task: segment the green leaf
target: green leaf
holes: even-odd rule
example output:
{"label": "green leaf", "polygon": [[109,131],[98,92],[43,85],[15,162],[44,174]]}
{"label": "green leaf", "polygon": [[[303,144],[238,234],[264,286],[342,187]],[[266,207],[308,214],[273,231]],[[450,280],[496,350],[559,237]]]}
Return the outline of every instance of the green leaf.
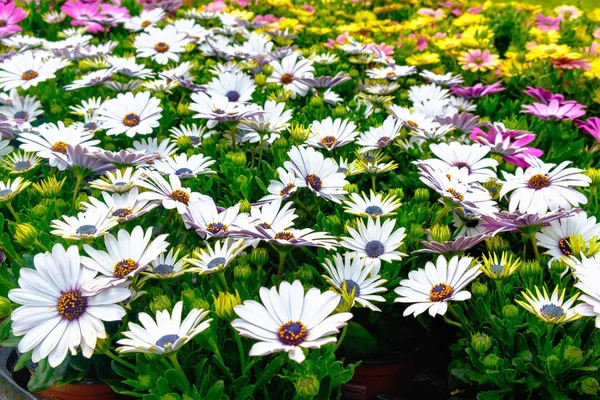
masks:
{"label": "green leaf", "polygon": [[170,386],[168,382],[165,378],[161,377],[156,381],[156,387],[159,393],[159,394],[164,395],[170,392]]}
{"label": "green leaf", "polygon": [[179,372],[173,369],[168,369],[165,374],[165,377],[170,384],[182,392],[186,393],[190,391],[190,384],[186,376]]}
{"label": "green leaf", "polygon": [[220,400],[223,396],[225,386],[223,381],[219,380],[211,387],[204,398],[206,400]]}
{"label": "green leaf", "polygon": [[18,371],[25,367],[30,360],[33,352],[33,350],[28,351],[28,352],[21,354],[16,364],[15,363],[14,371]]}
{"label": "green leaf", "polygon": [[236,400],[243,400],[249,397],[253,394],[255,390],[255,386],[253,385],[249,385],[240,390],[236,397]]}
{"label": "green leaf", "polygon": [[269,363],[262,373],[258,378],[255,384],[255,388],[260,388],[273,378],[280,370],[284,364],[285,360],[282,356],[278,356],[273,360]]}
{"label": "green leaf", "polygon": [[29,381],[27,387],[30,392],[37,392],[45,390],[51,387],[56,382],[63,378],[67,370],[69,363],[69,354],[67,357],[60,365],[53,369],[49,364],[47,358],[40,360],[36,369]]}

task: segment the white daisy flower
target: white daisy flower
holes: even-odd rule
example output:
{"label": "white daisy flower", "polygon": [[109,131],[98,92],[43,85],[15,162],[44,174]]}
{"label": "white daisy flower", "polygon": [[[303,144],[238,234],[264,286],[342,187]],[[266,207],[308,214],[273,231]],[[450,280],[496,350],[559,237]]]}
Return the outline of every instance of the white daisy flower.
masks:
{"label": "white daisy flower", "polygon": [[213,199],[208,196],[204,196],[196,202],[191,201],[182,217],[187,226],[192,226],[201,237],[219,237],[228,236],[240,230],[247,223],[248,213],[239,213],[240,203],[225,209],[217,207]]}
{"label": "white daisy flower", "polygon": [[108,251],[97,250],[86,244],[82,246],[89,257],[82,257],[81,261],[82,265],[89,269],[100,273],[96,281],[103,284],[92,283],[87,286],[91,291],[99,287],[121,286],[131,277],[148,268],[148,264],[157,258],[160,254],[164,253],[169,245],[164,239],[169,235],[165,234],[159,235],[151,242],[152,228],[148,228],[145,234],[141,226],[136,226],[131,233],[123,229],[118,231],[117,238],[110,233],[104,237],[105,246]]}
{"label": "white daisy flower", "polygon": [[145,79],[150,78],[154,76],[154,72],[150,69],[143,65],[137,64],[135,57],[130,57],[126,58],[115,56],[109,56],[111,55],[105,57],[106,61],[119,73],[133,78]]}
{"label": "white daisy flower", "polygon": [[250,216],[248,219],[248,226],[252,228],[259,227],[265,230],[271,230],[275,232],[282,231],[294,225],[294,220],[299,216],[295,214],[295,209],[291,208],[293,203],[289,202],[282,205],[282,199],[278,199],[258,206],[252,206],[250,212]]}
{"label": "white daisy flower", "polygon": [[31,122],[34,122],[38,116],[43,114],[43,109],[40,102],[37,100],[35,96],[27,96],[21,97],[18,93],[16,89],[12,89],[10,93],[8,104],[0,107],[0,115],[7,117],[10,123],[22,129],[31,128]]}
{"label": "white daisy flower", "polygon": [[500,193],[500,198],[511,192],[509,207],[510,212],[518,210],[523,213],[534,213],[543,214],[549,211],[554,211],[560,208],[568,210],[581,204],[587,204],[587,199],[585,195],[573,188],[577,186],[586,187],[591,183],[591,179],[582,173],[582,169],[574,168],[566,168],[570,161],[564,161],[559,165],[543,162],[536,158],[526,156],[526,160],[531,166],[525,170],[518,166],[514,175],[503,171],[504,180]]}
{"label": "white daisy flower", "polygon": [[463,301],[471,298],[471,293],[463,289],[481,273],[480,265],[473,266],[473,257],[462,257],[454,256],[448,262],[442,254],[437,259],[435,266],[430,260],[426,263],[425,268],[410,271],[407,279],[402,280],[399,287],[394,290],[399,296],[394,302],[407,303],[413,303],[404,310],[403,316],[407,316],[412,314],[416,317],[427,310],[432,317],[446,314],[449,301]]}
{"label": "white daisy flower", "polygon": [[481,183],[496,179],[495,168],[499,165],[497,161],[491,158],[485,158],[488,154],[491,148],[477,144],[473,144],[469,145],[456,142],[447,143],[431,144],[429,147],[432,153],[438,158],[429,159],[417,162],[426,164],[436,169],[441,170],[451,167],[455,167],[460,169],[465,168],[467,173],[462,176],[461,180],[466,183],[475,182]]}
{"label": "white daisy flower", "polygon": [[281,84],[287,90],[292,91],[291,99],[295,99],[297,94],[303,97],[307,94],[308,86],[298,81],[298,78],[305,77],[313,77],[314,69],[312,65],[312,61],[308,59],[297,59],[300,57],[297,52],[287,56],[280,61],[273,61],[271,64],[274,69],[272,75],[268,77],[267,81]]}
{"label": "white daisy flower", "polygon": [[75,90],[87,87],[91,87],[109,81],[116,72],[116,69],[113,67],[93,71],[75,80],[70,84],[63,86],[64,90],[69,91]]}
{"label": "white daisy flower", "polygon": [[109,208],[94,208],[84,212],[77,213],[77,217],[63,216],[64,222],[60,220],[53,220],[50,227],[55,228],[50,233],[60,236],[66,239],[77,240],[82,240],[100,237],[107,234],[110,229],[118,225],[118,219],[112,216]]}
{"label": "white daisy flower", "polygon": [[179,33],[173,25],[167,25],[164,29],[150,28],[137,36],[134,42],[134,46],[137,52],[137,57],[145,58],[150,57],[159,64],[163,65],[167,64],[170,60],[175,62],[179,61],[179,53],[185,52],[185,47],[189,42],[185,33]]}
{"label": "white daisy flower", "polygon": [[89,198],[90,203],[82,203],[81,206],[86,210],[93,208],[108,208],[112,217],[118,218],[118,222],[120,223],[132,220],[147,213],[159,205],[158,203],[139,198],[139,192],[137,187],[133,187],[131,190],[122,194],[117,193],[111,194],[102,191],[102,195],[104,202],[92,197]]}
{"label": "white daisy flower", "polygon": [[289,172],[279,166],[277,169],[279,180],[270,180],[270,183],[267,189],[270,194],[263,196],[260,200],[260,202],[268,202],[279,199],[286,200],[296,192],[297,188],[305,186],[304,181],[296,176],[293,172]]}
{"label": "white daisy flower", "polygon": [[349,295],[354,291],[354,301],[363,307],[368,308],[373,311],[382,311],[371,302],[385,302],[384,298],[376,293],[387,292],[386,288],[382,286],[388,280],[382,279],[380,275],[372,273],[373,266],[365,264],[363,260],[356,254],[347,252],[344,258],[338,253],[335,256],[334,260],[326,259],[323,265],[328,274],[323,276],[329,284],[339,291],[346,290]]}
{"label": "white daisy flower", "polygon": [[570,248],[569,241],[573,235],[581,235],[583,240],[587,242],[593,237],[600,238],[600,224],[597,224],[594,216],[588,218],[587,212],[582,211],[574,215],[561,219],[550,222],[550,226],[544,227],[536,236],[538,246],[548,249],[545,253],[552,256],[548,263],[549,268],[555,260],[559,260],[563,257],[568,257],[573,255],[572,249]]}
{"label": "white daisy flower", "polygon": [[128,326],[130,330],[122,333],[128,339],[122,339],[116,342],[122,346],[115,349],[120,353],[135,353],[168,354],[177,351],[197,335],[209,328],[212,318],[206,319],[210,312],[202,309],[192,309],[183,321],[181,321],[182,316],[183,302],[179,300],[174,307],[171,316],[166,309],[156,313],[156,322],[146,313],[137,314],[142,326],[129,322]]}
{"label": "white daisy flower", "polygon": [[186,152],[172,157],[162,158],[153,162],[153,168],[163,175],[177,175],[179,178],[184,179],[191,178],[203,174],[215,174],[216,172],[208,168],[216,162],[209,157],[206,157],[201,154],[194,154],[188,158]]}
{"label": "white daisy flower", "polygon": [[336,248],[338,244],[337,239],[326,232],[317,232],[310,228],[300,229],[288,228],[280,231],[268,230],[265,229],[260,226],[255,227],[262,235],[259,239],[282,246],[305,247],[320,247],[329,250]]}
{"label": "white daisy flower", "polygon": [[81,101],[81,104],[76,106],[70,106],[72,113],[77,115],[84,116],[91,116],[95,114],[102,106],[104,100],[100,97],[97,98],[93,97]]}
{"label": "white daisy flower", "polygon": [[144,176],[144,170],[136,170],[132,167],[127,167],[124,171],[120,170],[117,170],[113,172],[107,172],[102,176],[100,178],[90,182],[90,187],[104,191],[120,193],[125,193],[140,183]]}
{"label": "white daisy flower", "polygon": [[416,67],[412,66],[406,66],[390,65],[385,67],[379,68],[367,69],[366,72],[367,76],[372,79],[382,79],[395,80],[401,77],[407,76],[416,73],[417,71]]}
{"label": "white daisy flower", "polygon": [[261,286],[260,293],[262,304],[253,300],[246,300],[243,305],[234,306],[234,311],[241,318],[234,320],[231,324],[241,335],[257,340],[250,350],[250,356],[259,356],[282,351],[287,352],[290,358],[300,364],[305,358],[302,348],[318,348],[323,345],[336,342],[337,338],[331,335],[338,332],[347,322],[352,317],[352,313],[342,313],[330,315],[339,304],[340,296],[332,291],[321,292],[316,288],[312,288],[305,293],[300,281],[296,280],[293,284],[286,282],[280,283],[279,292],[275,286],[270,289]]}
{"label": "white daisy flower", "polygon": [[378,271],[382,261],[391,262],[395,260],[400,261],[405,254],[396,250],[402,245],[402,241],[406,237],[405,228],[401,227],[394,231],[396,221],[392,219],[386,219],[382,225],[380,218],[375,219],[369,216],[366,226],[362,219],[357,221],[357,230],[348,226],[348,232],[351,237],[342,237],[340,245],[352,251],[357,252],[357,255],[363,259],[367,265],[374,265],[376,271]]}
{"label": "white daisy flower", "polygon": [[338,61],[339,60],[338,56],[332,53],[322,53],[320,54],[311,54],[309,57],[313,62],[322,65],[327,65],[332,64]]}
{"label": "white daisy flower", "polygon": [[130,31],[137,32],[142,30],[146,31],[153,27],[159,22],[164,19],[165,15],[165,11],[160,8],[156,8],[151,10],[142,10],[139,16],[132,17],[124,22],[124,27]]}
{"label": "white daisy flower", "polygon": [[360,147],[359,152],[361,153],[386,147],[390,144],[393,143],[396,138],[400,136],[400,130],[403,126],[403,122],[390,115],[386,119],[381,126],[369,128],[369,131],[361,133],[356,142]]}
{"label": "white daisy flower", "polygon": [[574,312],[584,316],[595,317],[595,324],[596,328],[600,328],[600,288],[597,286],[600,281],[600,268],[597,267],[600,263],[600,256],[597,255],[591,258],[582,256],[582,260],[575,263],[573,273],[578,280],[574,285],[584,293],[578,299],[583,302],[576,305]]}
{"label": "white daisy flower", "polygon": [[24,181],[22,177],[18,177],[11,181],[9,178],[6,183],[0,180],[0,203],[10,202],[18,194],[30,185],[32,183],[29,181]]}
{"label": "white daisy flower", "polygon": [[136,94],[129,92],[125,94],[118,94],[116,98],[107,100],[103,103],[102,107],[98,112],[99,116],[108,135],[118,135],[124,133],[129,137],[133,137],[137,134],[150,134],[154,128],[158,127],[161,116],[162,107],[160,107],[160,100],[151,96],[149,92],[140,92]]}
{"label": "white daisy flower", "polygon": [[452,75],[452,73],[447,73],[442,75],[440,74],[436,74],[428,70],[424,70],[419,74],[423,77],[428,81],[434,84],[442,86],[447,86],[452,87],[461,84],[463,80],[462,76],[458,75]]}
{"label": "white daisy flower", "polygon": [[290,161],[286,161],[284,165],[288,170],[293,172],[297,177],[303,179],[302,187],[307,187],[318,196],[339,204],[344,199],[347,192],[343,189],[348,182],[345,178],[345,174],[338,171],[338,166],[336,162],[330,158],[326,158],[312,147],[293,147],[289,152]]}
{"label": "white daisy flower", "polygon": [[44,56],[40,54],[35,55],[33,51],[26,51],[26,52],[16,55],[0,64],[0,88],[4,90],[19,88],[26,90],[31,87],[35,87],[41,82],[55,78],[55,73],[59,70],[69,65],[69,61],[64,59]]}
{"label": "white daisy flower", "polygon": [[207,128],[203,126],[199,127],[195,124],[190,125],[181,125],[178,127],[174,127],[170,129],[171,135],[176,140],[181,137],[188,137],[194,147],[199,146],[201,143],[202,139],[211,136],[215,131],[208,131],[207,133]]}
{"label": "white daisy flower", "polygon": [[163,140],[159,142],[157,138],[149,138],[147,139],[137,140],[133,142],[133,147],[126,150],[133,152],[139,152],[148,155],[154,155],[156,159],[170,158],[175,153],[177,148],[177,144],[172,142],[168,139]]}
{"label": "white daisy flower", "polygon": [[184,258],[179,258],[180,250],[172,248],[166,255],[164,253],[158,256],[155,260],[151,262],[147,270],[141,273],[146,277],[156,279],[168,279],[180,276],[184,274],[189,266],[187,262]]}
{"label": "white daisy flower", "polygon": [[339,118],[334,121],[331,117],[327,117],[325,120],[319,121],[313,121],[310,128],[311,134],[308,138],[305,143],[313,147],[324,148],[330,151],[334,148],[342,146],[352,142],[358,134],[355,123],[347,119],[343,120]]}
{"label": "white daisy flower", "polygon": [[264,105],[263,109],[264,113],[242,121],[238,124],[237,129],[243,132],[243,136],[240,142],[245,142],[256,143],[262,140],[271,144],[280,136],[280,132],[287,128],[292,117],[292,109],[284,111],[286,103],[278,103],[271,100],[267,100]]}
{"label": "white daisy flower", "polygon": [[8,296],[11,301],[23,305],[11,313],[13,333],[17,336],[23,336],[17,348],[22,354],[33,350],[31,360],[36,363],[47,357],[49,365],[54,368],[61,364],[69,352],[74,356],[79,347],[84,357],[91,358],[98,339],[106,339],[107,335],[103,321],[120,321],[126,313],[118,303],[130,297],[130,290],[122,288],[110,288],[100,292],[86,292],[83,288],[84,284],[89,282],[96,283],[96,272],[82,268],[77,246],[71,246],[66,250],[59,244],[55,244],[51,252],[37,254],[33,260],[35,269],[23,268],[20,273],[19,282],[20,288],[10,290]]}
{"label": "white daisy flower", "polygon": [[535,295],[528,289],[522,293],[524,301],[518,300],[514,300],[520,305],[528,311],[532,313],[542,320],[549,323],[556,324],[561,324],[573,321],[581,318],[584,316],[577,313],[575,307],[572,307],[579,296],[579,292],[566,301],[564,299],[566,292],[565,287],[561,290],[559,296],[559,287],[556,286],[550,297],[545,287],[542,288],[543,294],[536,285],[535,287]]}
{"label": "white daisy flower", "polygon": [[208,119],[207,126],[211,130],[218,122],[227,121],[234,121],[247,119],[260,114],[264,112],[257,106],[253,104],[248,105],[237,102],[230,102],[228,98],[217,94],[210,96],[204,93],[193,93],[191,96],[192,102],[189,107],[190,110],[197,112],[192,118]]}
{"label": "white daisy flower", "polygon": [[192,203],[198,202],[203,197],[207,197],[192,191],[188,188],[182,186],[179,177],[174,174],[170,175],[168,181],[156,172],[148,171],[144,179],[135,184],[149,190],[140,194],[139,198],[147,200],[160,201],[161,205],[166,209],[176,209],[179,214],[184,214],[187,210],[187,206]]}
{"label": "white daisy flower", "polygon": [[384,195],[380,193],[374,193],[371,189],[370,196],[363,192],[360,196],[357,192],[350,194],[350,200],[343,201],[345,205],[344,212],[362,217],[380,217],[395,215],[395,210],[400,207],[400,200],[397,200],[395,195]]}
{"label": "white daisy flower", "polygon": [[[8,174],[23,174],[28,172],[38,166],[41,160],[33,153],[29,153],[21,151],[14,152],[12,146],[2,147],[8,143],[8,141],[0,141],[0,156],[8,155],[2,159],[2,167],[10,172]],[[3,151],[7,149],[7,153]]]}
{"label": "white daisy flower", "polygon": [[215,78],[206,85],[206,92],[210,97],[216,94],[227,97],[228,101],[233,102],[247,103],[252,101],[252,94],[255,90],[256,86],[251,78],[244,73],[225,73]]}
{"label": "white daisy flower", "polygon": [[192,266],[187,270],[190,272],[196,272],[200,274],[209,274],[220,271],[227,267],[231,261],[245,249],[247,246],[243,238],[235,241],[230,238],[225,238],[222,242],[217,240],[214,244],[214,249],[209,244],[205,249],[201,249],[198,251],[194,251],[191,256],[183,259]]}
{"label": "white daisy flower", "polygon": [[459,229],[455,236],[467,236],[471,237],[482,233],[486,233],[487,229],[480,222],[482,221],[480,213],[466,208],[459,207],[452,210],[453,216],[453,226]]}
{"label": "white daisy flower", "polygon": [[444,100],[448,100],[450,94],[448,89],[445,89],[435,84],[427,84],[429,85],[411,86],[408,91],[409,95],[409,100],[415,105],[418,103],[424,103],[435,102]]}

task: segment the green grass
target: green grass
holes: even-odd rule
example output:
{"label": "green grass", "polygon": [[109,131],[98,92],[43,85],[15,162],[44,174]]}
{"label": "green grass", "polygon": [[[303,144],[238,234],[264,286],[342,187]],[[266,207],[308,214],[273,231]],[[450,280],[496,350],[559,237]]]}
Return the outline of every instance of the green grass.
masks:
{"label": "green grass", "polygon": [[553,8],[557,6],[564,5],[573,5],[583,10],[588,9],[600,8],[600,1],[598,0],[544,0],[522,0],[523,2],[533,4],[538,4],[543,6],[547,8]]}

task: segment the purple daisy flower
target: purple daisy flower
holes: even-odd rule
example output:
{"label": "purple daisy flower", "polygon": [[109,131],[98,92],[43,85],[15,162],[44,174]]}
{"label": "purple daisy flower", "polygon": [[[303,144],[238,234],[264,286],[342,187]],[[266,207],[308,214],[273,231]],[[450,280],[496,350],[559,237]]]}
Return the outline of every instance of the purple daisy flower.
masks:
{"label": "purple daisy flower", "polygon": [[538,103],[534,103],[531,105],[523,105],[523,110],[520,112],[531,114],[543,120],[548,120],[555,118],[558,120],[572,120],[582,116],[586,113],[585,106],[573,101],[570,101],[561,103],[557,99],[553,99],[548,104]]}
{"label": "purple daisy flower", "polygon": [[457,86],[450,88],[451,94],[459,96],[468,99],[479,98],[491,94],[497,93],[506,90],[500,86],[502,81],[499,81],[491,85],[482,85],[480,82],[471,87]]}
{"label": "purple daisy flower", "polygon": [[561,103],[565,103],[563,94],[555,94],[541,87],[534,88],[530,86],[522,92],[542,103],[547,105],[553,100],[557,100]]}
{"label": "purple daisy flower", "polygon": [[596,117],[592,117],[587,119],[587,121],[577,121],[578,128],[583,131],[593,136],[596,140],[596,141],[600,142],[600,118]]}
{"label": "purple daisy flower", "polygon": [[426,248],[418,250],[412,252],[413,254],[418,253],[422,254],[431,253],[440,253],[461,252],[472,248],[492,235],[485,233],[481,233],[474,236],[460,236],[451,241],[437,242],[433,240],[430,229],[425,230],[429,241],[419,241]]}
{"label": "purple daisy flower", "polygon": [[467,112],[462,112],[462,113],[454,115],[450,117],[437,117],[435,121],[443,125],[452,125],[458,130],[466,134],[470,134],[473,129],[482,125],[478,122],[479,116],[474,115]]}
{"label": "purple daisy flower", "polygon": [[506,211],[502,211],[491,216],[481,215],[483,222],[480,224],[485,227],[488,232],[494,232],[494,234],[498,232],[516,232],[521,229],[534,226],[543,227],[548,226],[552,221],[568,217],[581,211],[578,207],[568,211],[562,211],[562,210],[550,212],[542,216],[535,213],[532,214],[522,213],[518,211],[512,212]]}

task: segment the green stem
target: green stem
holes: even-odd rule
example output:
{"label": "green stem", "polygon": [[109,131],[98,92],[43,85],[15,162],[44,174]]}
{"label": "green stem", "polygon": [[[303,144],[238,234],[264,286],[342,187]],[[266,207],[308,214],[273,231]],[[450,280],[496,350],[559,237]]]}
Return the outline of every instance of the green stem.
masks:
{"label": "green stem", "polygon": [[298,197],[298,195],[292,197],[293,202],[299,207],[306,212],[307,216],[311,218],[312,219],[314,218],[310,210]]}
{"label": "green stem", "polygon": [[111,352],[109,348],[103,353],[107,356],[116,362],[121,364],[122,365],[131,369],[134,370],[136,369],[136,366],[120,358]]}
{"label": "green stem", "polygon": [[286,258],[288,253],[287,251],[279,251],[279,259],[278,270],[277,274],[278,280],[281,280],[281,276],[282,276]]}
{"label": "green stem", "polygon": [[337,342],[334,346],[333,351],[335,353],[341,345],[345,337],[347,330],[347,324],[343,329],[339,338]]}
{"label": "green stem", "polygon": [[183,375],[185,376],[185,374],[181,366],[178,361],[177,357],[176,352],[172,352],[167,355],[169,359],[173,365],[175,369]]}
{"label": "green stem", "polygon": [[442,218],[449,212],[450,208],[449,206],[445,205],[444,205],[443,209],[436,215],[436,219],[434,221],[432,225],[432,227],[439,223]]}
{"label": "green stem", "polygon": [[466,330],[469,334],[469,335],[473,335],[472,334],[467,322],[458,314],[450,302],[448,302],[448,310],[453,317],[458,321],[462,329]]}
{"label": "green stem", "polygon": [[79,192],[82,180],[82,177],[78,174],[76,174],[76,183],[75,188],[73,194],[73,204],[76,209],[77,207],[76,201]]}
{"label": "green stem", "polygon": [[37,247],[43,252],[48,252],[48,249],[36,239],[33,244]]}
{"label": "green stem", "polygon": [[376,187],[376,176],[377,175],[373,174],[371,176],[372,189],[375,194],[377,192]]}
{"label": "green stem", "polygon": [[[237,331],[233,333],[238,349],[239,356],[240,360],[241,371],[246,371],[246,366],[245,353],[243,345],[241,341],[241,338]],[[231,329],[235,330],[234,328]]]}
{"label": "green stem", "polygon": [[455,321],[447,317],[449,316],[444,315],[443,318],[444,321],[449,324],[458,328],[463,329],[465,328],[459,323]]}
{"label": "green stem", "polygon": [[234,153],[237,152],[236,137],[237,128],[236,130],[237,124],[232,124],[230,132],[231,132],[232,148],[232,149]]}
{"label": "green stem", "polygon": [[259,156],[257,168],[257,172],[260,172],[262,163],[263,153],[263,147],[264,142],[263,140],[263,136],[261,133],[260,137],[259,148]]}
{"label": "green stem", "polygon": [[16,223],[17,221],[18,223],[18,216],[15,211],[10,201],[4,203],[12,215]]}
{"label": "green stem", "polygon": [[170,210],[169,214],[161,227],[161,228],[157,234],[158,235],[162,234],[174,216],[174,215],[176,212],[176,208]]}
{"label": "green stem", "polygon": [[530,238],[536,260],[539,260],[540,255],[539,254],[539,250],[537,245],[536,236],[536,232],[533,232],[527,236]]}
{"label": "green stem", "polygon": [[215,273],[219,279],[224,290],[227,291],[229,290],[228,284],[223,270]]}

